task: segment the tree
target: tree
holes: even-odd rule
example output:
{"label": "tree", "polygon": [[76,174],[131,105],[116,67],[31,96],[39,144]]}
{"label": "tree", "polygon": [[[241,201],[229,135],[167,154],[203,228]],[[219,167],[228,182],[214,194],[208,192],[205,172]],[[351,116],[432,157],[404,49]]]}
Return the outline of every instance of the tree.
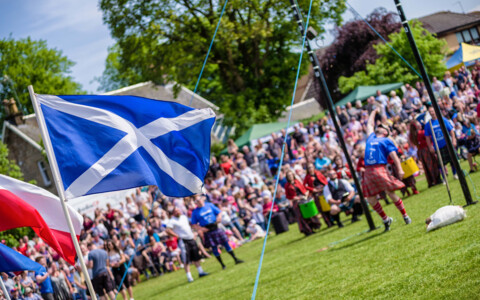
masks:
{"label": "tree", "polygon": [[[373,46],[382,42],[381,38],[362,20],[356,19],[334,29],[335,41],[325,49],[319,57],[319,61],[334,102],[338,101],[342,98],[342,94],[338,88],[338,79],[342,76],[352,76],[356,71],[364,70],[367,63],[374,63],[378,56]],[[397,14],[392,12],[388,12],[383,8],[377,8],[369,15],[365,19],[381,36],[385,37],[392,33],[399,31],[401,27],[400,20]],[[319,97],[321,105],[325,107],[325,103],[323,97]],[[319,84],[315,80],[315,87],[319,91]]]}
{"label": "tree", "polygon": [[[220,107],[225,116],[225,123],[237,126],[239,133],[253,123],[275,120],[281,113],[291,97],[295,75],[295,70],[299,56],[298,49],[301,45],[301,38],[288,1],[262,0],[244,1],[230,0],[227,6],[197,92]],[[100,80],[103,89],[150,80],[158,84],[174,81],[184,85],[193,90],[223,5],[224,1],[186,0],[160,0],[154,1],[132,0],[102,0],[99,5],[104,14],[104,19],[117,43],[110,51],[105,72]],[[341,20],[341,14],[345,9],[345,0],[313,1],[310,24],[320,29],[328,20],[338,24]],[[305,11],[311,1],[301,0],[298,5]],[[307,59],[302,70],[306,71]]]}
{"label": "tree", "polygon": [[[8,149],[4,143],[0,142],[0,173],[23,181],[23,174],[20,169],[16,162],[8,159]],[[8,246],[13,247],[18,245],[18,239],[26,235],[32,237],[34,233],[31,228],[17,228],[1,232],[0,233],[0,240],[5,240]]]}
{"label": "tree", "polygon": [[[406,63],[392,51],[390,47],[384,43],[373,46],[379,58],[373,63],[367,64],[366,70],[356,72],[352,77],[340,77],[339,82],[340,92],[347,93],[360,85],[373,85],[397,82],[402,82],[411,84],[420,79],[418,75],[408,67]],[[446,69],[446,67],[443,61],[447,51],[446,42],[436,38],[422,26],[421,22],[413,21],[410,27],[425,66],[430,78],[434,76],[438,77],[442,77]],[[388,39],[390,43],[400,54],[408,62],[418,71],[414,56],[407,38],[404,32],[399,32],[390,35]]]}
{"label": "tree", "polygon": [[[0,39],[0,100],[14,98],[20,102],[20,108],[25,114],[29,113],[33,113],[33,107],[31,103],[28,91],[28,85],[33,85],[36,92],[47,94],[73,94],[81,92],[81,85],[73,81],[69,74],[74,63],[65,56],[58,49],[49,49],[45,40],[34,41],[29,38],[17,40],[11,38]],[[0,110],[3,116],[3,106]]]}

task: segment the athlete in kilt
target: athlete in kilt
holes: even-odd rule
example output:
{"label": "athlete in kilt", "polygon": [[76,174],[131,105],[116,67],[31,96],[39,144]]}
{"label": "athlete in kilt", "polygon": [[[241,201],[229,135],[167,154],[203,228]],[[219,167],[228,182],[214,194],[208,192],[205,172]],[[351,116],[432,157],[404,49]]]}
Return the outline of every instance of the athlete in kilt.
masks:
{"label": "athlete in kilt", "polygon": [[243,263],[243,261],[237,258],[234,253],[228,242],[228,238],[223,230],[219,229],[217,225],[221,220],[221,210],[209,202],[205,203],[202,197],[197,197],[195,200],[196,208],[192,213],[191,220],[192,226],[203,233],[205,248],[211,248],[214,255],[224,270],[226,267],[221,258],[217,247],[221,244],[232,257],[236,264]]}
{"label": "athlete in kilt", "polygon": [[194,235],[189,224],[188,218],[182,214],[179,208],[175,208],[172,213],[172,216],[167,224],[166,233],[171,236],[178,238],[178,245],[181,250],[181,257],[184,264],[188,282],[194,282],[192,275],[190,271],[190,264],[193,263],[196,267],[199,273],[199,277],[203,277],[208,275],[208,273],[204,272],[200,264],[201,257],[199,248],[194,238]]}
{"label": "athlete in kilt", "polygon": [[375,211],[379,214],[383,221],[385,226],[385,231],[388,231],[392,222],[392,218],[387,216],[377,199],[377,195],[384,191],[394,202],[397,208],[401,213],[406,224],[411,224],[411,219],[407,214],[402,201],[400,197],[395,194],[395,191],[405,187],[404,183],[388,173],[386,167],[388,155],[392,158],[398,170],[399,177],[403,178],[404,173],[401,167],[400,161],[396,152],[396,147],[393,142],[388,138],[389,132],[387,128],[380,125],[374,131],[375,119],[378,109],[376,109],[370,114],[367,126],[367,137],[365,153],[365,168],[364,179],[362,182],[362,190],[368,201]]}

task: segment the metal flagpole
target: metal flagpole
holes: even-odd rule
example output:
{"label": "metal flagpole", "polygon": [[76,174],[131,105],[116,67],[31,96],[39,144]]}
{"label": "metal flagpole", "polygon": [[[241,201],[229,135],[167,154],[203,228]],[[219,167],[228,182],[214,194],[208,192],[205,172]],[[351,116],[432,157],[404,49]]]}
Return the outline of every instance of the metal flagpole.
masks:
{"label": "metal flagpole", "polygon": [[438,159],[439,159],[441,167],[441,172],[442,176],[444,179],[447,189],[451,205],[452,201],[450,189],[448,179],[447,179],[445,167],[443,161],[441,154],[435,134],[431,120],[430,118],[429,123],[432,134],[432,137],[434,141],[436,149]]}
{"label": "metal flagpole", "polygon": [[7,291],[3,281],[3,279],[0,275],[0,285],[3,292],[7,300],[11,300],[9,292]]}
{"label": "metal flagpole", "polygon": [[[323,93],[327,101],[327,106],[331,117],[335,127],[336,132],[349,167],[357,189],[361,204],[371,231],[376,229],[375,225],[372,218],[366,201],[363,194],[360,183],[357,176],[343,137],[343,133],[338,123],[336,114],[334,109],[334,105],[326,82],[317,57],[311,47],[309,40],[306,40],[306,45],[310,60],[313,66],[314,73],[322,88]],[[305,30],[301,13],[295,0],[290,0],[292,10],[303,37]]]}
{"label": "metal flagpole", "polygon": [[90,293],[90,297],[94,300],[97,300],[88,272],[75,232],[69,212],[65,202],[66,202],[63,183],[60,174],[49,135],[48,134],[46,125],[41,108],[35,97],[33,86],[29,85],[28,88],[38,124],[43,140],[45,149],[53,176],[60,200],[69,229],[71,236],[82,270],[84,274],[88,289]]}
{"label": "metal flagpole", "polygon": [[473,201],[465,176],[460,166],[448,132],[436,99],[427,73],[410,28],[402,7],[400,0],[394,0],[406,34],[407,36],[421,74],[430,98],[441,129],[445,139],[448,152],[451,158],[451,162],[453,166],[457,171],[461,187],[466,201],[466,205],[469,205],[477,203],[477,201]]}

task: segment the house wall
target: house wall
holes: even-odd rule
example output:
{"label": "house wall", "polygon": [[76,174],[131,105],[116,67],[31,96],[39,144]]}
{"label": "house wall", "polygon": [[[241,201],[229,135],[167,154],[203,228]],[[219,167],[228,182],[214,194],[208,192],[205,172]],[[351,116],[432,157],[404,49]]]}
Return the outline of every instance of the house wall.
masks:
{"label": "house wall", "polygon": [[[5,136],[4,142],[7,146],[9,150],[9,154],[8,158],[15,161],[19,166],[24,175],[24,180],[26,181],[35,180],[37,185],[57,195],[57,193],[52,174],[48,163],[45,159],[41,152],[16,134],[10,132]],[[49,185],[46,186],[37,162],[42,161],[46,169],[47,174],[51,182]]]}
{"label": "house wall", "polygon": [[445,40],[446,40],[449,52],[454,52],[458,49],[460,45],[459,44],[456,36],[455,33],[450,33],[445,36],[441,37],[442,38]]}
{"label": "house wall", "polygon": [[[323,111],[319,103],[313,98],[306,100],[301,102],[294,105],[293,108],[291,120],[296,121],[306,119],[319,114]],[[278,122],[284,122],[288,121],[289,112],[290,110],[290,106],[288,106],[285,111],[282,115],[278,120]]]}

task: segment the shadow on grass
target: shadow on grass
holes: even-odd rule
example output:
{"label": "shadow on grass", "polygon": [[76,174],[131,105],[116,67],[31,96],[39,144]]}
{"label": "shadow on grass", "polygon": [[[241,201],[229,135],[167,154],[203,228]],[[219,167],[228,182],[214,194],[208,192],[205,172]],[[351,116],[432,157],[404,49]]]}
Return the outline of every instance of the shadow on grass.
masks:
{"label": "shadow on grass", "polygon": [[368,234],[368,233],[373,234],[354,242],[338,247],[335,245],[331,246],[333,247],[328,250],[331,251],[338,251],[350,248],[351,247],[360,244],[369,240],[377,237],[385,233],[384,231],[380,230],[373,232],[366,232],[359,235]]}

